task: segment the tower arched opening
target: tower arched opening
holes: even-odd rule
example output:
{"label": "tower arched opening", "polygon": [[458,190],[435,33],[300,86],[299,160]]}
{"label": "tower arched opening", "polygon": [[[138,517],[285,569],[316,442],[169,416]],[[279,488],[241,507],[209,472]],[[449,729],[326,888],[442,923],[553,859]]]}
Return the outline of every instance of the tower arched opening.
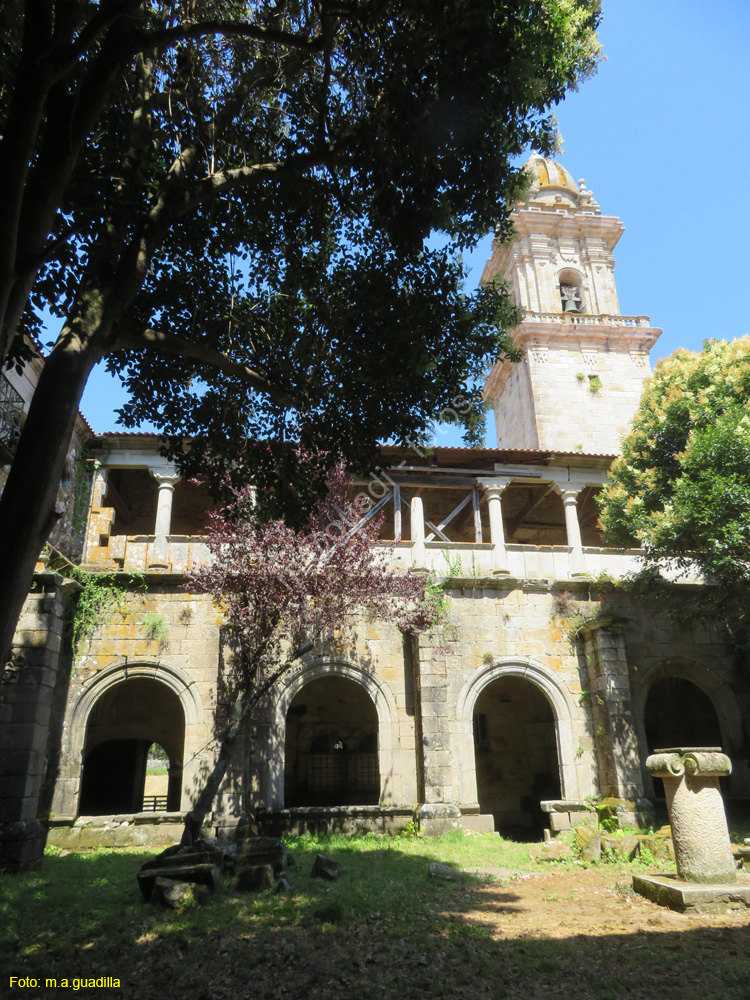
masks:
{"label": "tower arched opening", "polygon": [[558,276],[559,289],[561,304],[561,308],[564,313],[581,313],[585,312],[582,285],[582,275],[574,269],[568,268],[561,271]]}

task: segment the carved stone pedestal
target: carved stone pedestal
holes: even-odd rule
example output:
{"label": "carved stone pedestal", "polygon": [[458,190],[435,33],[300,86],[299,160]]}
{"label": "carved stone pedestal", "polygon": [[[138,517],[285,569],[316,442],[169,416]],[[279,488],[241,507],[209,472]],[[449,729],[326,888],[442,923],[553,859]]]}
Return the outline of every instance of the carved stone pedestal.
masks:
{"label": "carved stone pedestal", "polygon": [[650,773],[664,781],[668,809],[674,844],[677,876],[636,876],[633,880],[634,890],[658,903],[680,910],[690,909],[711,910],[728,906],[750,906],[750,879],[737,873],[733,856],[719,778],[731,774],[731,761],[718,747],[703,748],[672,748],[658,751],[647,759],[646,765]]}

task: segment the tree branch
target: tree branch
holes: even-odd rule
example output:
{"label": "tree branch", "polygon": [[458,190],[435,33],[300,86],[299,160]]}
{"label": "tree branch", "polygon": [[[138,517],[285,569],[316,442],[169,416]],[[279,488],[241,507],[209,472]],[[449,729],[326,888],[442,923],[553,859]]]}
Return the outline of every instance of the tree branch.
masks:
{"label": "tree branch", "polygon": [[293,176],[304,170],[316,167],[331,167],[337,163],[339,154],[346,148],[346,143],[340,141],[338,144],[330,143],[323,150],[301,154],[282,161],[273,161],[229,169],[212,174],[197,182],[191,192],[187,192],[183,204],[178,207],[177,215],[180,216],[190,211],[199,204],[226,191],[243,187],[264,178]]}
{"label": "tree branch", "polygon": [[178,41],[200,38],[206,35],[219,35],[243,37],[258,41],[276,43],[312,51],[319,51],[323,45],[323,38],[316,35],[311,37],[293,34],[276,29],[265,28],[254,24],[238,21],[209,20],[192,24],[182,24],[171,28],[141,33],[137,41],[139,49],[153,48],[162,49]]}
{"label": "tree branch", "polygon": [[78,60],[117,20],[137,10],[142,0],[117,0],[102,6],[97,13],[83,28],[75,40],[59,52],[52,54],[48,66],[52,81],[57,81],[69,74],[75,67]]}
{"label": "tree branch", "polygon": [[285,407],[294,407],[294,402],[290,396],[277,386],[268,381],[265,377],[239,362],[233,360],[219,350],[204,344],[199,344],[181,337],[148,328],[137,332],[124,332],[117,335],[109,351],[113,353],[125,350],[153,350],[159,353],[186,357],[206,364],[228,375],[236,377],[253,389],[266,395],[274,402]]}
{"label": "tree branch", "polygon": [[286,659],[284,663],[268,676],[263,683],[254,688],[251,698],[244,704],[242,712],[243,718],[257,706],[265,695],[273,689],[279,679],[300,659],[314,648],[313,642],[307,642],[293,651],[293,655]]}

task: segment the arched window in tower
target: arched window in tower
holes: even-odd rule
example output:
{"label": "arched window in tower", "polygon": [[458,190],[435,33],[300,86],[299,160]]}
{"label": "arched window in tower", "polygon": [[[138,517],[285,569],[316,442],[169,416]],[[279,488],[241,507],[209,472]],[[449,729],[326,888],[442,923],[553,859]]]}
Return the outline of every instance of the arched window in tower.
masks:
{"label": "arched window in tower", "polygon": [[565,313],[580,313],[584,312],[582,285],[582,277],[577,271],[570,269],[566,269],[559,274],[559,287],[562,311]]}

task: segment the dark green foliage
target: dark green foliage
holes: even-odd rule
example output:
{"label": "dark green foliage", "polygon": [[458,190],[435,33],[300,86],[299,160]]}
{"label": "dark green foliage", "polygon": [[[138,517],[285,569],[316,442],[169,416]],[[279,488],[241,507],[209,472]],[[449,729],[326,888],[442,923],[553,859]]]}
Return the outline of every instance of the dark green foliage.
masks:
{"label": "dark green foliage", "polygon": [[[373,460],[377,440],[407,441],[459,396],[477,400],[476,381],[485,365],[509,352],[508,331],[518,318],[501,288],[464,297],[458,252],[496,225],[507,234],[509,210],[527,181],[513,159],[531,145],[549,151],[556,136],[549,108],[597,66],[599,0],[388,0],[288,0],[141,2],[137,0],[14,0],[0,10],[0,92],[0,358],[14,360],[29,348],[24,333],[39,332],[44,309],[63,321],[39,379],[0,503],[0,558],[11,571],[0,583],[0,650],[8,651],[38,553],[49,535],[57,489],[81,396],[93,366],[102,359],[123,376],[132,397],[122,415],[127,427],[149,418],[165,431],[167,453],[180,455],[184,435],[195,437],[184,470],[195,470],[210,451],[214,480],[239,456],[253,472],[268,512],[299,522],[337,454],[360,468]],[[478,406],[460,410],[471,441],[481,436]],[[297,439],[314,459],[303,470],[283,445]],[[448,241],[444,251],[426,249],[437,232]]]}
{"label": "dark green foliage", "polygon": [[[214,457],[208,471],[216,477],[241,454],[270,498],[271,511],[297,519],[311,487],[337,452],[362,469],[375,460],[377,441],[419,439],[436,415],[458,397],[469,402],[459,414],[469,443],[481,443],[484,418],[478,388],[489,365],[502,355],[516,357],[507,334],[519,318],[502,286],[465,295],[459,252],[493,227],[508,234],[508,213],[527,181],[511,160],[531,145],[550,150],[556,134],[548,108],[596,67],[598,0],[519,0],[500,6],[489,0],[405,0],[383,4],[316,5],[255,2],[246,7],[206,0],[184,13],[157,4],[134,15],[140,33],[178,32],[200,18],[225,19],[284,34],[273,43],[224,30],[144,51],[126,63],[66,189],[56,229],[69,236],[39,274],[27,316],[30,330],[43,305],[68,322],[60,337],[84,337],[123,378],[132,396],[120,415],[127,428],[147,419],[162,429],[188,472],[203,468],[207,451]],[[292,437],[320,464],[303,471],[282,445]],[[428,249],[425,241],[436,231],[447,237],[444,249]],[[189,458],[181,454],[184,435],[193,437]],[[242,368],[259,376],[251,385]]]}
{"label": "dark green foliage", "polygon": [[[681,350],[659,364],[645,391],[631,431],[612,470],[613,483],[603,491],[600,500],[602,520],[608,539],[618,545],[640,544],[648,571],[637,581],[648,595],[663,592],[673,614],[691,623],[718,621],[728,625],[741,645],[748,643],[748,601],[750,590],[750,337],[732,341],[706,341],[702,354]],[[711,586],[697,594],[664,589],[657,570],[664,559],[686,571],[700,569]]]}

